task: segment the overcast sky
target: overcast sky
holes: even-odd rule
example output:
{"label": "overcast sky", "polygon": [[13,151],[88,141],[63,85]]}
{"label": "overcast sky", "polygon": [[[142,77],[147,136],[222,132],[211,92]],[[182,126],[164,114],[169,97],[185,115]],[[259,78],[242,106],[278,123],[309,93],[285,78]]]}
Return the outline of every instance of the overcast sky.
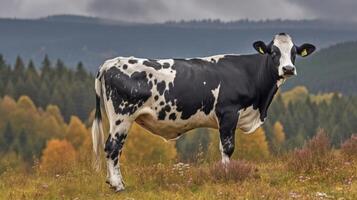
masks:
{"label": "overcast sky", "polygon": [[319,19],[351,21],[357,21],[357,0],[0,0],[0,17],[13,18],[35,18],[58,14],[73,14],[100,17],[125,21],[146,22],[161,22],[171,20],[212,19],[219,19],[226,21],[245,19],[259,20],[264,19]]}

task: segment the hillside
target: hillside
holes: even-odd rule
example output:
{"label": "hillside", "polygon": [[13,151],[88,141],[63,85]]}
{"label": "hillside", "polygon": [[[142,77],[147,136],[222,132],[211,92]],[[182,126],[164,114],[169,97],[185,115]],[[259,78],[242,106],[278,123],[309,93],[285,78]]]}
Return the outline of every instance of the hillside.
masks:
{"label": "hillside", "polygon": [[289,89],[297,85],[306,85],[310,91],[317,92],[325,92],[338,91],[347,94],[356,94],[357,78],[357,57],[354,52],[357,52],[357,42],[346,42],[340,44],[334,45],[328,48],[323,49],[307,59],[300,59],[297,64],[298,76],[285,84],[284,89]]}
{"label": "hillside", "polygon": [[319,48],[328,46],[337,43],[350,40],[357,40],[357,24],[346,24],[321,21],[283,21],[279,20],[267,21],[241,21],[225,23],[218,21],[212,21],[170,22],[162,24],[131,24],[123,22],[98,18],[67,15],[63,15],[31,20],[11,19],[0,19],[0,27],[2,31],[0,35],[0,53],[10,60],[14,60],[18,54],[26,60],[32,58],[36,63],[40,63],[46,53],[53,59],[60,58],[65,62],[73,66],[80,60],[93,71],[104,59],[120,55],[125,56],[134,55],[140,57],[151,57],[155,58],[172,57],[191,57],[225,53],[253,53],[252,43],[257,40],[271,40],[272,36],[279,32],[287,32],[294,36],[296,43],[309,42],[316,44]]}
{"label": "hillside", "polygon": [[299,76],[294,80],[286,84],[283,89],[289,89],[297,85],[307,85],[312,92],[323,91],[339,91],[349,94],[357,92],[352,89],[356,86],[355,78],[357,71],[353,64],[357,60],[353,54],[357,48],[356,42],[346,43],[328,48],[326,47],[347,41],[357,41],[357,24],[332,22],[316,20],[306,20],[298,21],[286,20],[252,21],[245,20],[232,22],[223,22],[215,20],[171,22],[160,24],[136,24],[113,20],[90,17],[66,15],[58,15],[33,20],[13,19],[0,19],[0,53],[10,62],[15,60],[16,56],[20,55],[26,62],[30,59],[34,60],[35,65],[39,67],[46,53],[52,59],[59,58],[71,67],[75,66],[79,61],[83,62],[85,67],[93,72],[105,59],[117,56],[130,56],[158,58],[173,57],[187,57],[204,56],[225,53],[253,53],[252,43],[257,40],[270,41],[273,35],[279,32],[287,32],[293,36],[296,44],[307,42],[315,44],[322,51],[307,59],[298,61],[298,68]]}

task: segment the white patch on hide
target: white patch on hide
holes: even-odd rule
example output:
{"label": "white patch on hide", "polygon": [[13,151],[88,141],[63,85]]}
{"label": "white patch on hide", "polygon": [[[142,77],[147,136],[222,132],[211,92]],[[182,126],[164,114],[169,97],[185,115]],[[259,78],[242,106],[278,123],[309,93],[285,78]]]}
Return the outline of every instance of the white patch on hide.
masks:
{"label": "white patch on hide", "polygon": [[251,106],[247,107],[247,108],[239,110],[238,128],[242,130],[244,133],[248,134],[253,132],[264,123],[260,120],[260,113],[258,109],[253,109],[253,106]]}

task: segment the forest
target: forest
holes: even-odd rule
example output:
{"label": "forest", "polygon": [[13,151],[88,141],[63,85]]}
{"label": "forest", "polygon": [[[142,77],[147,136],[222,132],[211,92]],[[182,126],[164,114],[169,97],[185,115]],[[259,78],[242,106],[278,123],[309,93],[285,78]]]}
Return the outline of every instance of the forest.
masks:
{"label": "forest", "polygon": [[[90,126],[93,119],[94,99],[94,76],[79,62],[76,67],[68,67],[61,60],[51,61],[48,56],[44,57],[41,66],[35,66],[31,60],[26,64],[19,56],[13,65],[9,64],[4,57],[0,55],[0,180],[7,180],[0,184],[0,192],[13,184],[13,173],[20,171],[25,173],[21,176],[33,176],[24,185],[30,186],[32,181],[37,181],[45,179],[55,185],[51,177],[68,173],[90,172],[92,151],[91,147]],[[347,157],[356,157],[355,153],[357,138],[354,134],[357,130],[357,97],[345,95],[338,92],[334,93],[311,93],[303,86],[299,86],[290,90],[278,93],[270,108],[267,120],[264,125],[252,134],[248,135],[236,131],[236,150],[233,156],[233,160],[244,160],[233,167],[255,177],[253,167],[249,162],[262,162],[267,161],[281,163],[276,167],[282,172],[286,168],[280,168],[292,153],[296,159],[306,160],[311,149],[322,147],[322,161],[311,166],[293,171],[308,171],[312,168],[319,167],[328,160],[336,161],[325,156],[335,156],[335,153],[325,153],[336,150],[346,152]],[[124,165],[124,173],[140,175],[146,170],[152,170],[154,175],[169,177],[163,180],[175,182],[180,187],[186,184],[181,181],[192,176],[198,178],[189,183],[191,192],[202,186],[205,180],[199,179],[200,173],[212,173],[216,166],[207,167],[209,163],[214,163],[220,160],[217,130],[203,128],[190,131],[176,141],[167,142],[146,131],[135,124],[130,131],[121,160]],[[172,165],[179,174],[189,172],[181,177],[174,175],[163,175]],[[160,188],[166,188],[165,183],[148,176],[149,183],[158,184]],[[356,172],[355,166],[347,169],[345,175],[341,175],[343,181],[352,174]],[[240,174],[233,177],[226,177],[223,173],[223,179],[236,180],[246,179]],[[136,168],[135,172],[127,172],[132,164],[142,164],[143,168]],[[93,181],[94,177],[87,174],[71,174],[70,177],[83,176]],[[132,179],[128,181],[134,184],[140,184],[140,180]],[[256,165],[264,169],[260,176],[264,176],[265,166]],[[77,193],[63,192],[72,197]],[[26,194],[35,195],[38,188],[35,188],[35,193],[31,192]],[[272,195],[279,195],[272,188]],[[203,167],[189,168],[190,165]],[[49,175],[44,178],[41,173]],[[299,162],[293,160],[287,163]],[[99,186],[103,191],[104,185]],[[324,139],[315,139],[320,136]],[[16,195],[11,192],[7,195]],[[320,143],[315,141],[324,141]]]}

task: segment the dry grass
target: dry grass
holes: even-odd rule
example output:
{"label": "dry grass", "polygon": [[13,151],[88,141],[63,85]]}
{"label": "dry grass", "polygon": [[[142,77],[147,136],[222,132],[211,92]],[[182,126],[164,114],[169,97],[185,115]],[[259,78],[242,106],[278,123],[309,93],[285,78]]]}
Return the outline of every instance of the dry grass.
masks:
{"label": "dry grass", "polygon": [[[36,168],[31,172],[8,170],[0,176],[0,199],[322,199],[332,198],[357,199],[357,167],[356,163],[349,162],[329,167],[329,170],[312,172],[307,174],[287,170],[286,163],[283,158],[257,163],[248,163],[244,161],[233,161],[228,167],[228,172],[219,164],[211,164],[190,165],[181,163],[171,164],[141,165],[123,165],[122,169],[126,184],[126,190],[121,193],[114,193],[105,182],[105,172],[95,173],[89,166],[79,165],[65,174],[54,175],[37,172]],[[343,157],[337,153],[337,156]]]}
{"label": "dry grass", "polygon": [[242,160],[243,161],[238,161],[232,160],[229,164],[225,165],[220,162],[213,164],[209,171],[209,175],[212,177],[213,181],[227,182],[229,181],[240,182],[246,180],[244,179],[253,178],[257,178],[259,177],[257,168],[256,168],[251,164],[246,161]]}
{"label": "dry grass", "polygon": [[319,130],[317,134],[310,140],[306,142],[303,148],[294,150],[291,154],[287,164],[289,169],[293,171],[300,172],[309,173],[317,170],[320,171],[326,170],[328,168],[333,165],[336,160],[331,150],[331,145],[330,141],[328,137],[323,130]]}
{"label": "dry grass", "polygon": [[350,139],[346,140],[341,146],[341,151],[344,156],[349,160],[353,160],[353,159],[357,160],[357,134],[353,134]]}

